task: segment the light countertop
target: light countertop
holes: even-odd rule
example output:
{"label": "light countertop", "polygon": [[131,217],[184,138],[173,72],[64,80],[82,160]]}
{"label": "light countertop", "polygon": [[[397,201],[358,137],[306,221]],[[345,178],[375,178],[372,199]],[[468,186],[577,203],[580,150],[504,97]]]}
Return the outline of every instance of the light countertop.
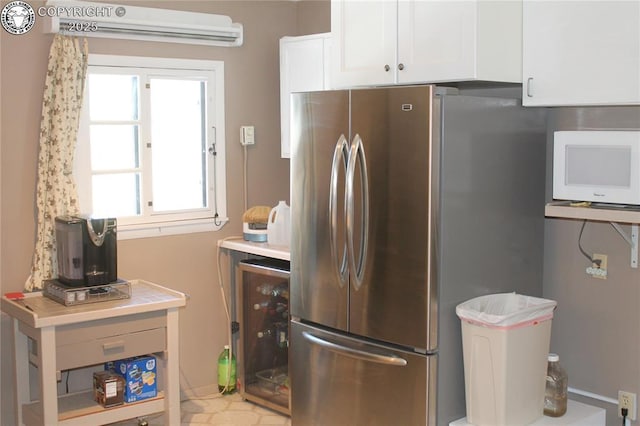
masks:
{"label": "light countertop", "polygon": [[228,239],[218,240],[218,245],[219,247],[242,252],[272,258],[289,261],[290,259],[290,252],[288,247],[271,245],[265,242],[263,243],[247,241],[239,237],[233,237]]}
{"label": "light countertop", "polygon": [[0,299],[0,307],[2,311],[32,327],[37,328],[69,324],[89,321],[106,317],[116,317],[184,306],[186,305],[186,296],[182,293],[142,280],[130,280],[132,293],[130,298],[102,301],[98,303],[91,303],[66,306],[49,298],[44,296],[42,292],[25,293],[22,300],[11,300],[4,296]]}

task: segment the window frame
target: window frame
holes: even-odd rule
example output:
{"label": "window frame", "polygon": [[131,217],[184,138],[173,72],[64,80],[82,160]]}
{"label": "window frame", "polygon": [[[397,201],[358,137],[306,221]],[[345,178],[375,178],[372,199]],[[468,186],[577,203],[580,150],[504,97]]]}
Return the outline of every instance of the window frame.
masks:
{"label": "window frame", "polygon": [[[187,72],[184,79],[206,77],[207,85],[207,156],[207,179],[208,207],[186,211],[154,212],[146,205],[150,195],[142,191],[141,216],[135,216],[118,218],[118,239],[128,239],[213,231],[221,229],[228,220],[227,214],[225,152],[224,77],[224,61],[90,54],[88,60],[88,76],[90,71],[113,69],[114,74],[126,74],[129,69],[132,74],[138,71],[146,72],[145,76],[140,77],[139,87],[144,87],[147,78],[168,77]],[[90,122],[89,115],[89,85],[86,83],[84,101],[80,117],[78,135],[74,163],[74,171],[81,212],[92,212],[92,176],[89,137]],[[139,93],[139,149],[141,157],[142,179],[151,178],[151,152],[145,145],[150,139],[150,115],[149,94]],[[143,191],[150,191],[151,185],[142,182]],[[212,147],[216,155],[211,154]]]}

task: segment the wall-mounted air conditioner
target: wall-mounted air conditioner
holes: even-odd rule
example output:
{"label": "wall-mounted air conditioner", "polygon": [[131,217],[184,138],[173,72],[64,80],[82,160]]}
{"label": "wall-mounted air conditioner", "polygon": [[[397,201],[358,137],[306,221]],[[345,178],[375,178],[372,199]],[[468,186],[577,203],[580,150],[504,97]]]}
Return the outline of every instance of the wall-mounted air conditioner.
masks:
{"label": "wall-mounted air conditioner", "polygon": [[220,46],[241,46],[243,41],[243,28],[241,24],[233,23],[230,17],[222,15],[123,5],[69,0],[48,0],[44,6],[37,9],[37,15],[45,20],[44,31],[48,33],[63,33],[68,35],[171,42]]}

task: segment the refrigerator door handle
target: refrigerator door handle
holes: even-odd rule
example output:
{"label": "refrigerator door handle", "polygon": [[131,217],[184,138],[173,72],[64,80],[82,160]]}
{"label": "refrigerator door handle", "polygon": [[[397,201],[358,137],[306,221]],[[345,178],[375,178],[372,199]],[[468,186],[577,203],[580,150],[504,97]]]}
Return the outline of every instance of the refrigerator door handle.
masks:
{"label": "refrigerator door handle", "polygon": [[392,354],[386,355],[374,353],[351,347],[324,339],[318,337],[308,332],[305,331],[301,333],[305,339],[311,343],[338,354],[365,361],[388,365],[402,367],[407,365],[407,361],[405,359]]}
{"label": "refrigerator door handle", "polygon": [[[359,290],[363,282],[367,256],[368,238],[369,206],[368,181],[367,164],[362,139],[357,133],[352,142],[347,168],[347,173],[346,182],[347,188],[346,192],[347,204],[347,241],[348,247],[349,265],[354,277],[354,284],[355,290]],[[355,214],[354,189],[354,185],[356,162],[360,163],[362,191],[362,216],[359,258],[357,263],[355,259],[354,238]]]}
{"label": "refrigerator door handle", "polygon": [[334,270],[338,278],[340,287],[343,288],[347,283],[348,275],[346,238],[343,238],[342,259],[339,259],[340,255],[338,252],[337,242],[338,216],[338,176],[340,165],[344,165],[345,172],[346,174],[346,163],[348,155],[348,142],[344,134],[341,134],[336,144],[334,151],[331,169],[330,187],[329,196],[329,215],[331,223],[330,226],[330,244]]}

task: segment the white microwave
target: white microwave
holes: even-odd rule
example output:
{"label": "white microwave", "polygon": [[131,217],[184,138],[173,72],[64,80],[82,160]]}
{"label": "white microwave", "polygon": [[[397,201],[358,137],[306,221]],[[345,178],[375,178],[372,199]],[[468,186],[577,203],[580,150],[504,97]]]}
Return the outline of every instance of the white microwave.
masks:
{"label": "white microwave", "polygon": [[553,198],[559,200],[582,201],[628,205],[640,205],[640,131],[590,130],[592,131],[554,131],[553,176]]}

